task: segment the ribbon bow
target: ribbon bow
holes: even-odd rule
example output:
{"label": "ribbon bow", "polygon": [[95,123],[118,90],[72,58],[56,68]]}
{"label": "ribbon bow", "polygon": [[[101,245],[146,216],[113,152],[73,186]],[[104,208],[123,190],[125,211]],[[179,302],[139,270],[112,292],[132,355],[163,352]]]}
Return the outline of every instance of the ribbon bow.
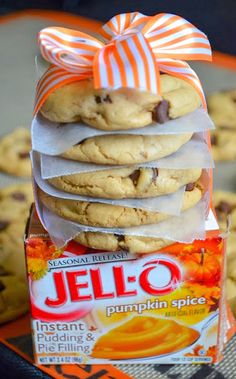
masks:
{"label": "ribbon bow", "polygon": [[211,60],[211,48],[206,35],[186,20],[179,16],[165,13],[149,17],[138,12],[116,15],[102,27],[99,38],[77,31],[59,27],[51,27],[43,29],[39,34],[39,45],[43,57],[52,64],[39,81],[37,86],[35,112],[37,112],[51,92],[68,83],[93,77],[95,88],[112,88],[129,87],[161,94],[160,81],[160,71],[187,81],[194,86],[200,95],[204,106],[206,106],[203,90],[198,76],[184,60]]}

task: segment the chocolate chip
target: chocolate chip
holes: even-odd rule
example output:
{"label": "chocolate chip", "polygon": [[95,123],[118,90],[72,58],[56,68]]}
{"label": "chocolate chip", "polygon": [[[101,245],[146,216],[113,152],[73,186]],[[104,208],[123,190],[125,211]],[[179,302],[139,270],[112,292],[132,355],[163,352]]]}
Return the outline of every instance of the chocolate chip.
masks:
{"label": "chocolate chip", "polygon": [[234,132],[234,128],[233,130],[231,127],[224,125],[220,125],[218,128],[222,130],[230,131]]}
{"label": "chocolate chip", "polygon": [[169,120],[169,105],[168,101],[164,100],[162,100],[154,109],[152,113],[152,114],[153,121],[155,121],[161,124]]}
{"label": "chocolate chip", "polygon": [[154,183],[156,181],[156,177],[157,178],[159,173],[157,168],[152,168],[153,173],[152,180]]}
{"label": "chocolate chip", "polygon": [[100,96],[95,96],[95,100],[97,104],[103,103],[102,102],[102,100]]}
{"label": "chocolate chip", "polygon": [[20,201],[24,201],[26,200],[26,196],[21,192],[13,192],[11,196],[14,200]]}
{"label": "chocolate chip", "polygon": [[195,186],[195,183],[190,183],[186,185],[186,187],[185,191],[186,191],[190,192],[194,190]]}
{"label": "chocolate chip", "polygon": [[138,169],[136,170],[134,170],[129,176],[129,178],[133,181],[134,185],[137,185],[138,180],[140,176],[140,170]]}
{"label": "chocolate chip", "polygon": [[216,208],[216,211],[228,215],[231,213],[234,208],[234,206],[225,201],[221,201]]}
{"label": "chocolate chip", "polygon": [[119,242],[123,242],[124,240],[124,236],[122,235],[114,234],[114,235],[118,241]]}
{"label": "chocolate chip", "polygon": [[211,143],[213,146],[217,145],[218,139],[216,135],[212,135],[211,138]]}
{"label": "chocolate chip", "polygon": [[2,281],[0,281],[0,292],[4,290],[6,288]]}
{"label": "chocolate chip", "polygon": [[20,152],[19,151],[18,156],[20,159],[24,159],[29,157],[29,152]]}
{"label": "chocolate chip", "polygon": [[228,88],[224,88],[226,89],[222,89],[221,88],[220,93],[224,93],[223,94],[225,93],[228,94],[229,90]]}
{"label": "chocolate chip", "polygon": [[107,94],[105,98],[103,98],[103,101],[111,104],[112,102],[112,101],[109,95]]}
{"label": "chocolate chip", "polygon": [[234,97],[232,97],[232,100],[235,104],[236,102],[236,98]]}
{"label": "chocolate chip", "polygon": [[59,123],[56,127],[58,129],[65,127],[67,124],[63,123]]}
{"label": "chocolate chip", "polygon": [[8,274],[2,266],[0,266],[0,276],[4,276],[8,275]]}
{"label": "chocolate chip", "polygon": [[148,158],[148,154],[145,152],[140,152],[140,154],[143,158],[147,159]]}
{"label": "chocolate chip", "polygon": [[10,223],[9,221],[5,220],[0,220],[0,231],[2,231],[6,229]]}

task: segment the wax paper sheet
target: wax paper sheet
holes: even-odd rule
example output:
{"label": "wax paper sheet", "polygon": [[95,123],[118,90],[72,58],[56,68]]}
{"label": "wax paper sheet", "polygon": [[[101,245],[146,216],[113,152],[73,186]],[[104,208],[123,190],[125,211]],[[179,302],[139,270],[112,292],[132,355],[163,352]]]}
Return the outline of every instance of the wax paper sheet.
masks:
{"label": "wax paper sheet", "polygon": [[[132,167],[148,167],[172,169],[206,168],[211,168],[215,166],[207,144],[204,137],[201,133],[195,133],[192,139],[185,144],[176,152],[164,158],[157,160],[136,165],[132,165]],[[65,159],[60,157],[41,154],[41,173],[43,178],[46,179],[63,175],[68,175],[77,173],[97,171],[125,167],[129,167],[131,166],[107,165],[96,165],[98,164],[79,162]]]}
{"label": "wax paper sheet", "polygon": [[185,243],[190,243],[195,239],[205,239],[205,198],[202,198],[196,206],[182,213],[178,216],[172,216],[160,223],[126,228],[102,228],[83,225],[64,219],[58,216],[45,207],[39,200],[37,194],[37,186],[35,192],[36,200],[36,206],[41,222],[47,230],[52,240],[58,247],[62,246],[81,232],[98,232],[123,235],[129,235],[149,237],[162,238]]}
{"label": "wax paper sheet", "polygon": [[59,155],[83,140],[89,138],[96,136],[116,134],[143,135],[148,135],[179,134],[187,133],[204,132],[208,130],[214,129],[214,125],[207,112],[204,109],[200,108],[195,111],[180,118],[173,120],[171,120],[163,124],[155,124],[142,128],[117,131],[109,131],[109,132],[98,130],[81,123],[60,124],[51,122],[39,115],[32,120],[32,148],[39,152],[50,155]]}
{"label": "wax paper sheet", "polygon": [[139,208],[151,211],[155,211],[164,213],[172,215],[178,215],[181,210],[183,199],[183,195],[185,190],[185,186],[183,186],[177,191],[171,194],[159,196],[151,198],[141,199],[119,199],[119,200],[99,198],[87,196],[82,196],[69,193],[55,188],[49,183],[41,177],[40,168],[40,163],[38,153],[31,153],[31,158],[33,170],[34,177],[37,184],[42,190],[52,196],[60,198],[81,201],[97,202],[102,203],[110,204],[127,207],[135,208]]}

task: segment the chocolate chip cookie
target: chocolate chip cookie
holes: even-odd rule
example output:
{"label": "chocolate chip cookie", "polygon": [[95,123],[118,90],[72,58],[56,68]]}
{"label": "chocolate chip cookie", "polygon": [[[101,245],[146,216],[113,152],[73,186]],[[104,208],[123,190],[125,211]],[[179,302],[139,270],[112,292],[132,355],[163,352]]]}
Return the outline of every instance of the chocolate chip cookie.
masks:
{"label": "chocolate chip cookie", "polygon": [[134,236],[113,234],[94,232],[82,232],[75,237],[74,240],[85,246],[92,248],[101,250],[114,251],[124,250],[133,253],[149,253],[157,251],[166,246],[173,244],[173,241],[168,240],[159,238],[155,238]]}
{"label": "chocolate chip cookie", "polygon": [[199,179],[202,169],[174,170],[168,169],[146,168],[125,168],[92,172],[68,175],[47,179],[50,184],[59,189],[69,193],[96,197],[103,198],[119,199],[128,198],[144,198],[158,196],[175,192],[182,186],[191,182],[195,182]]}
{"label": "chocolate chip cookie", "polygon": [[33,201],[33,195],[32,184],[30,183],[24,183],[13,185],[0,189],[0,264],[4,264],[8,272],[16,274],[24,279],[25,277],[24,242],[23,244],[24,236],[25,226],[29,213],[30,207]]}
{"label": "chocolate chip cookie", "polygon": [[236,318],[236,268],[235,270],[236,264],[236,193],[234,193],[223,191],[215,191],[213,195],[213,200],[215,207],[219,224],[222,231],[225,231],[227,228],[227,219],[230,219],[230,233],[227,239],[226,249],[227,255],[227,262],[226,266],[227,270],[227,275],[226,286],[227,298],[230,304]]}
{"label": "chocolate chip cookie", "polygon": [[26,221],[28,217],[30,206],[33,201],[33,193],[31,183],[23,183],[0,189],[0,277],[0,324],[14,319],[24,313],[28,310],[28,289],[26,277],[24,249],[24,234]]}
{"label": "chocolate chip cookie", "polygon": [[95,90],[92,79],[83,80],[66,85],[56,90],[47,98],[40,111],[43,116],[50,121],[66,123],[71,122],[83,122],[98,129],[107,130],[123,130],[144,127],[154,122],[163,123],[170,119],[174,119],[180,117],[197,109],[201,104],[201,100],[196,90],[187,82],[181,79],[167,75],[161,75],[162,98],[158,95],[152,93],[139,91],[129,88],[122,88],[115,90],[111,90],[101,89]]}
{"label": "chocolate chip cookie", "polygon": [[236,280],[230,279],[232,278],[227,278],[226,283],[226,291],[227,299],[230,305],[232,310],[235,317],[236,319]]}
{"label": "chocolate chip cookie", "polygon": [[191,133],[187,134],[167,135],[148,136],[136,135],[110,135],[93,137],[85,140],[75,145],[61,155],[64,158],[77,161],[94,163],[98,164],[125,165],[142,163],[147,162],[165,157],[177,151],[182,146],[191,139],[192,135]]}
{"label": "chocolate chip cookie", "polygon": [[227,226],[227,217],[230,216],[231,224],[231,231],[236,232],[236,193],[233,193],[225,191],[215,191],[213,195],[213,204],[214,204],[217,215],[218,222],[222,231],[226,230]]}
{"label": "chocolate chip cookie", "polygon": [[[117,227],[124,228],[134,226],[150,224],[154,224],[167,219],[169,215],[157,212],[152,212],[142,209],[125,207],[102,203],[94,203],[65,199],[57,198],[49,195],[40,190],[39,191],[39,198],[46,207],[59,216],[72,221],[85,225],[108,228]],[[201,198],[202,194],[201,188],[197,185],[190,185],[185,192],[183,200],[182,210],[185,210],[195,206]]]}
{"label": "chocolate chip cookie", "polygon": [[0,267],[0,324],[10,321],[27,312],[28,308],[28,287],[25,279],[23,279],[12,273],[7,270],[3,263]]}
{"label": "chocolate chip cookie", "polygon": [[24,222],[18,221],[1,221],[0,219],[0,264],[1,264],[8,258],[11,253],[14,253],[14,250],[18,250],[17,249],[19,245],[19,235],[23,243],[24,231]]}
{"label": "chocolate chip cookie", "polygon": [[0,170],[9,174],[19,176],[31,176],[31,166],[29,154],[31,147],[30,131],[25,128],[17,128],[11,133],[5,136],[0,139]]}
{"label": "chocolate chip cookie", "polygon": [[21,183],[13,185],[0,189],[0,230],[4,229],[4,225],[14,220],[22,220],[23,223],[25,223],[28,217],[30,207],[33,202],[33,193],[31,181],[26,183]]}
{"label": "chocolate chip cookie", "polygon": [[212,131],[211,134],[211,140],[213,156],[214,160],[219,161],[221,161],[236,160],[236,128],[235,130],[231,129],[227,129],[224,127],[219,128],[219,127]]}
{"label": "chocolate chip cookie", "polygon": [[214,93],[208,96],[207,103],[208,101],[208,109],[211,116],[217,128],[225,128],[232,129],[236,130],[236,89],[224,91]]}
{"label": "chocolate chip cookie", "polygon": [[5,222],[5,228],[0,230],[0,265],[4,265],[4,266],[9,273],[16,275],[21,278],[25,280],[26,278],[25,262],[24,251],[24,243],[25,221],[21,219],[20,220],[16,220],[8,222],[7,226]]}
{"label": "chocolate chip cookie", "polygon": [[228,91],[223,91],[214,93],[208,97],[208,103],[209,113],[213,120],[216,126],[216,130],[212,131],[212,137],[211,135],[213,153],[214,159],[219,161],[228,160],[236,160],[236,90],[230,90]]}

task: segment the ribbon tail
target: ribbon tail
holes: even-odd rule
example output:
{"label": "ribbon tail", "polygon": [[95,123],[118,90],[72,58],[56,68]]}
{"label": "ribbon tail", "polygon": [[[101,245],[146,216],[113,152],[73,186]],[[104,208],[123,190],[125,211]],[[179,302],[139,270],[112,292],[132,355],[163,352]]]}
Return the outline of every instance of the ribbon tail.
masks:
{"label": "ribbon tail", "polygon": [[162,72],[176,77],[184,80],[193,86],[197,91],[201,98],[203,107],[207,110],[207,105],[205,97],[202,86],[200,80],[197,75],[191,67],[184,61],[174,59],[166,58],[158,58],[157,61],[159,69]]}

